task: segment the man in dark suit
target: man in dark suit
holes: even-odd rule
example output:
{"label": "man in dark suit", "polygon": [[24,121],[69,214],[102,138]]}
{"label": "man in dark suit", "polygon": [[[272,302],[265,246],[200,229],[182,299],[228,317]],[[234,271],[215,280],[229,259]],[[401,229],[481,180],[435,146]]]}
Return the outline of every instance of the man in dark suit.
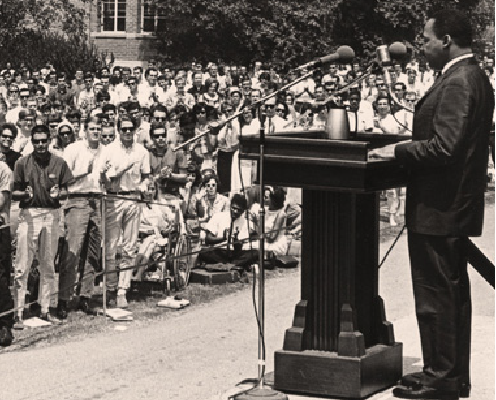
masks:
{"label": "man in dark suit", "polygon": [[393,392],[396,397],[415,399],[456,399],[469,396],[470,388],[469,368],[471,329],[471,304],[465,247],[469,236],[481,236],[484,210],[484,196],[490,132],[494,107],[494,93],[490,84],[471,52],[472,39],[470,21],[465,14],[453,10],[437,12],[424,27],[425,56],[430,65],[441,74],[415,107],[412,141],[389,146],[382,150],[383,154],[390,153],[409,170],[406,205],[406,218],[414,297],[424,363],[423,371],[405,376]]}

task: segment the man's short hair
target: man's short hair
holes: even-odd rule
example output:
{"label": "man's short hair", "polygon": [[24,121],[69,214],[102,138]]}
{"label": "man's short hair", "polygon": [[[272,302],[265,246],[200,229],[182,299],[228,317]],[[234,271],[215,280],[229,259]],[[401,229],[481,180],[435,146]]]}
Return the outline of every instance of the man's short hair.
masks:
{"label": "man's short hair", "polygon": [[46,125],[37,125],[33,127],[31,131],[31,135],[32,137],[36,134],[44,133],[45,134],[49,137],[50,137],[50,130],[48,126]]}
{"label": "man's short hair", "polygon": [[468,14],[459,10],[451,9],[446,9],[435,12],[431,17],[434,21],[433,30],[438,39],[442,39],[445,35],[449,35],[454,42],[460,47],[466,48],[472,46],[472,26]]}
{"label": "man's short hair", "polygon": [[97,114],[96,115],[92,115],[87,117],[84,122],[84,126],[86,130],[91,122],[92,123],[99,125],[102,125],[103,114]]}
{"label": "man's short hair", "polygon": [[66,114],[66,119],[70,120],[75,119],[79,120],[81,119],[81,115],[80,111],[74,109],[70,109]]}
{"label": "man's short hair", "polygon": [[4,130],[9,130],[12,132],[14,140],[16,138],[18,134],[18,130],[16,126],[14,124],[6,123],[7,124],[3,124],[0,129],[0,133],[3,133]]}
{"label": "man's short hair", "polygon": [[167,109],[164,105],[160,104],[158,104],[150,109],[150,114],[152,115],[156,112],[162,112],[167,114]]}
{"label": "man's short hair", "polygon": [[116,109],[116,108],[114,104],[106,103],[108,104],[103,105],[102,108],[102,112],[105,113],[108,111],[113,110],[115,113]]}
{"label": "man's short hair", "polygon": [[137,101],[130,101],[127,105],[126,111],[129,113],[132,110],[139,110],[140,112],[141,108],[140,103]]}
{"label": "man's short hair", "polygon": [[119,118],[118,123],[118,128],[120,131],[123,122],[131,122],[134,130],[135,128],[136,130],[136,121],[134,118],[130,118],[130,117],[125,116],[121,118]]}
{"label": "man's short hair", "polygon": [[242,195],[238,193],[237,193],[233,195],[231,199],[231,205],[238,205],[244,211],[246,211],[248,207],[247,199]]}

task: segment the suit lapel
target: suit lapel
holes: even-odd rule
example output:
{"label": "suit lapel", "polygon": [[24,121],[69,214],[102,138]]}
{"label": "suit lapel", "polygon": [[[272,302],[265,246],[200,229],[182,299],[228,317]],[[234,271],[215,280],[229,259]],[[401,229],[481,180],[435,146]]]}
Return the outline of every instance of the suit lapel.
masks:
{"label": "suit lapel", "polygon": [[438,86],[457,69],[457,68],[467,64],[471,64],[473,62],[473,58],[469,58],[456,63],[452,66],[443,74],[436,79],[434,83],[425,93],[422,97],[417,103],[415,107],[415,110],[417,110],[425,100],[430,93]]}

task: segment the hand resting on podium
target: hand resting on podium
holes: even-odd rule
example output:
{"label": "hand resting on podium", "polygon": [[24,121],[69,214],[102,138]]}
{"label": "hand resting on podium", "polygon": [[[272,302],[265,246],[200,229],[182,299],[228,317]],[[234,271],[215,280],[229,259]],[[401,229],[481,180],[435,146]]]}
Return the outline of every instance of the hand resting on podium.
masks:
{"label": "hand resting on podium", "polygon": [[407,143],[411,142],[411,138],[394,144],[390,144],[380,148],[372,149],[368,151],[368,160],[381,159],[394,159],[395,155],[394,151],[397,144],[403,143]]}

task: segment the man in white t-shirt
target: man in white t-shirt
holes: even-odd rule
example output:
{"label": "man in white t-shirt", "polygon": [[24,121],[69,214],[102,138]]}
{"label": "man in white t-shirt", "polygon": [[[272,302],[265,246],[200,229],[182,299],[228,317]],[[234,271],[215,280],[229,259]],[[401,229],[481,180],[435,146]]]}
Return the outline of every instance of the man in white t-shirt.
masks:
{"label": "man in white t-shirt", "polygon": [[64,219],[67,229],[66,237],[67,245],[67,251],[62,252],[59,273],[59,291],[57,313],[59,319],[67,319],[67,306],[74,294],[77,273],[79,268],[81,287],[76,291],[80,294],[79,301],[79,308],[89,313],[89,299],[92,295],[94,283],[94,266],[88,261],[81,263],[79,258],[88,256],[88,248],[83,249],[88,228],[93,236],[96,229],[98,232],[101,225],[99,199],[91,198],[89,193],[101,192],[98,177],[93,173],[93,165],[99,163],[98,159],[101,155],[102,146],[100,145],[102,128],[101,120],[96,117],[91,117],[86,121],[85,128],[87,135],[87,140],[80,140],[68,145],[63,154],[64,159],[71,170],[73,177],[73,182],[68,185],[68,199],[64,206]]}
{"label": "man in white t-shirt", "polygon": [[[106,265],[107,271],[116,271],[107,276],[107,286],[112,292],[117,288],[117,307],[122,308],[127,307],[126,293],[130,287],[132,272],[130,267],[134,265],[137,252],[137,243],[140,219],[140,206],[138,202],[140,195],[147,190],[150,171],[150,161],[149,152],[140,144],[135,142],[136,126],[134,119],[127,117],[122,117],[118,122],[118,129],[121,140],[116,140],[105,147],[101,160],[94,172],[99,174],[103,172],[107,186],[107,192],[110,196],[106,202]],[[122,237],[122,260],[117,268],[115,257]],[[117,273],[118,269],[122,270]]]}
{"label": "man in white t-shirt", "polygon": [[204,227],[205,233],[205,243],[208,245],[217,245],[225,243],[226,247],[217,247],[201,252],[199,257],[201,261],[207,264],[229,263],[247,270],[256,261],[258,257],[258,250],[249,250],[249,240],[251,233],[248,228],[248,223],[244,215],[247,208],[247,200],[242,194],[234,194],[231,200],[230,207],[230,211],[215,213]]}

